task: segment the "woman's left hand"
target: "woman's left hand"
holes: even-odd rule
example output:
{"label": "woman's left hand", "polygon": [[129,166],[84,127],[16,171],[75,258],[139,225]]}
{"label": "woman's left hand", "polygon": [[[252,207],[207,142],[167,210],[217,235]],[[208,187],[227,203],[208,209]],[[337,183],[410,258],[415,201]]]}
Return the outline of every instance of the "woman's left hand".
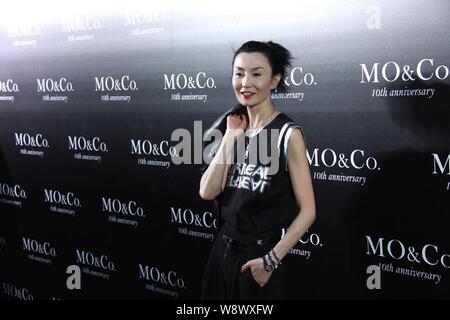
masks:
{"label": "woman's left hand", "polygon": [[241,273],[247,271],[245,270],[250,269],[253,277],[256,282],[262,287],[268,282],[272,274],[272,272],[268,272],[264,270],[264,267],[262,258],[258,258],[256,259],[250,260],[243,265],[241,269]]}

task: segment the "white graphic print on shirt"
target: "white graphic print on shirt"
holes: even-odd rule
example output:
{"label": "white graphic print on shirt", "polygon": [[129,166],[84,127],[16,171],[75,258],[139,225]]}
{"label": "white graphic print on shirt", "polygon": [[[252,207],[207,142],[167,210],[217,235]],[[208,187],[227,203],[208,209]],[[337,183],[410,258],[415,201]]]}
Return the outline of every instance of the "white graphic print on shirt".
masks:
{"label": "white graphic print on shirt", "polygon": [[270,167],[261,165],[241,163],[231,165],[228,174],[227,182],[227,186],[238,189],[243,189],[248,190],[254,192],[263,193],[266,187],[270,187],[270,181],[272,177],[268,174]]}

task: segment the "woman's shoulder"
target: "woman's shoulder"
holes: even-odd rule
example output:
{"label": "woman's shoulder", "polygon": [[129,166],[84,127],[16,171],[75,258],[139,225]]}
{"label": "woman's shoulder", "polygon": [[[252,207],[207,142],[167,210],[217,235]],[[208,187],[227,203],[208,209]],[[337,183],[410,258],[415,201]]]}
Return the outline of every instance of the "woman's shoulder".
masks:
{"label": "woman's shoulder", "polygon": [[277,121],[276,125],[280,130],[287,129],[290,127],[296,127],[301,128],[301,125],[299,124],[289,116],[285,113],[281,112],[280,113],[277,117]]}
{"label": "woman's shoulder", "polygon": [[288,152],[290,139],[292,135],[295,131],[295,129],[299,129],[304,139],[305,137],[302,126],[295,121],[287,115],[283,113],[283,114],[279,116],[279,127],[278,150],[280,151],[281,161],[284,170],[288,172]]}

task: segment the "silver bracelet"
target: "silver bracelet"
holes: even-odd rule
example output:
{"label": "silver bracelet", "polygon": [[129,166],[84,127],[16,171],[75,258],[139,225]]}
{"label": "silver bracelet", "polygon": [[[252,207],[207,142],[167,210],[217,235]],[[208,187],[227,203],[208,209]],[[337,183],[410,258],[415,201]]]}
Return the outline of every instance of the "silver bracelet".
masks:
{"label": "silver bracelet", "polygon": [[264,270],[267,272],[271,272],[275,269],[274,268],[272,264],[270,264],[269,259],[267,254],[262,257],[263,261]]}
{"label": "silver bracelet", "polygon": [[276,262],[277,268],[280,264],[281,266],[281,262],[280,260],[276,255],[274,249],[272,248],[270,252],[276,260]]}

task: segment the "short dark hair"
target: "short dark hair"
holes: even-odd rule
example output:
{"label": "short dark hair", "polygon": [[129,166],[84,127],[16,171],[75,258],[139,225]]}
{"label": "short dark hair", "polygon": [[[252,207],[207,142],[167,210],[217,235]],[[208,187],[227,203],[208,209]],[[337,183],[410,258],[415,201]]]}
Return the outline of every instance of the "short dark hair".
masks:
{"label": "short dark hair", "polygon": [[272,69],[272,76],[277,74],[281,74],[281,78],[276,89],[279,91],[283,92],[287,90],[284,80],[286,72],[287,67],[291,66],[292,55],[286,48],[277,43],[270,41],[266,42],[256,41],[249,41],[241,45],[239,49],[235,51],[232,62],[233,67],[235,59],[238,54],[243,52],[248,53],[258,52],[263,54],[267,57]]}

